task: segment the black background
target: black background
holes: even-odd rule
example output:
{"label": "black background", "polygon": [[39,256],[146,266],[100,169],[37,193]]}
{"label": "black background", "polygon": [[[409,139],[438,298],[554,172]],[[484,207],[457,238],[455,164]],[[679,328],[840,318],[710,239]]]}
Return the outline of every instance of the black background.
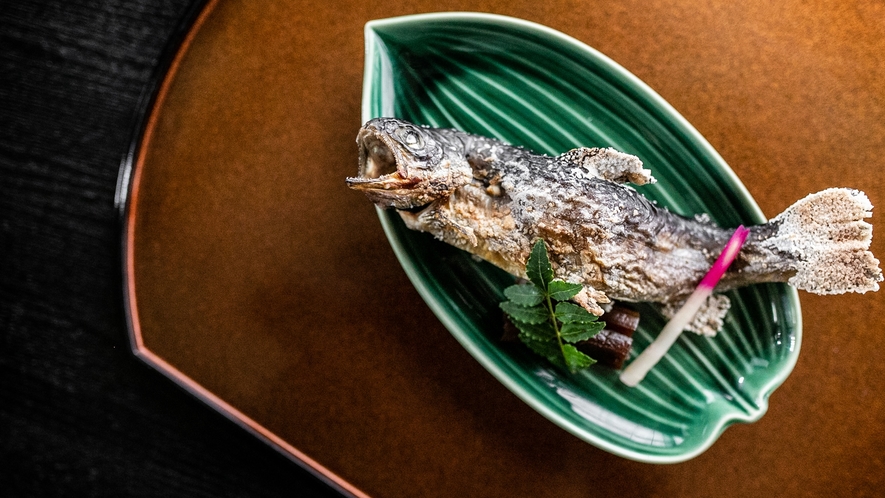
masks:
{"label": "black background", "polygon": [[142,96],[162,73],[166,58],[200,3],[181,0],[105,1],[4,1],[0,7],[0,496],[338,496],[334,492],[281,455],[218,414],[136,359],[130,351],[122,300],[121,223],[114,202],[118,170],[138,122]]}

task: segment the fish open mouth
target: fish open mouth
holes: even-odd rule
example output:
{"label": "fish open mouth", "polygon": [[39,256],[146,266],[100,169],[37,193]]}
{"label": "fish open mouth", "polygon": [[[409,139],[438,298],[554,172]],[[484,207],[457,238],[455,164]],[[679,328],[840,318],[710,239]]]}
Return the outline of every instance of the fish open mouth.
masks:
{"label": "fish open mouth", "polygon": [[416,203],[424,204],[428,201],[418,200],[421,195],[414,190],[421,179],[409,177],[400,151],[395,141],[381,132],[371,127],[361,128],[357,138],[359,150],[359,163],[358,176],[346,178],[347,187],[364,192],[374,202],[381,207],[412,208]]}
{"label": "fish open mouth", "polygon": [[367,129],[361,129],[357,140],[359,147],[359,177],[366,179],[377,179],[397,172],[397,165],[395,156],[391,148],[381,137],[377,132]]}
{"label": "fish open mouth", "polygon": [[392,140],[376,130],[369,128],[362,128],[359,133],[357,140],[359,148],[359,168],[357,177],[350,177],[346,179],[348,187],[363,191],[374,190],[398,190],[411,188],[415,181],[407,177],[398,154],[396,146]]}

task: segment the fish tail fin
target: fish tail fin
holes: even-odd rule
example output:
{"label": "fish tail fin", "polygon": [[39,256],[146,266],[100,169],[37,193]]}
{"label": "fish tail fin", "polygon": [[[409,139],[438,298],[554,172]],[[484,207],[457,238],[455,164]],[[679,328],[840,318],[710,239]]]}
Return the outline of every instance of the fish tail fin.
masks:
{"label": "fish tail fin", "polygon": [[871,216],[872,204],[862,191],[844,188],[831,188],[808,196],[798,201],[772,220],[770,224],[777,227],[777,233],[769,242],[775,250],[795,255],[796,273],[787,282],[795,287],[816,294],[839,294],[849,292],[862,293],[879,290],[878,282],[883,280],[879,262],[869,250],[872,237],[872,226],[863,220]]}

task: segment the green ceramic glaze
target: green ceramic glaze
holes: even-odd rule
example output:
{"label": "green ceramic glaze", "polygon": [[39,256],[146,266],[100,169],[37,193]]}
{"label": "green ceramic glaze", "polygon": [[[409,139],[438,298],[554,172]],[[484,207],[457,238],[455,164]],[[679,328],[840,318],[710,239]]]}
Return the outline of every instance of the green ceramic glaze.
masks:
{"label": "green ceramic glaze", "polygon": [[[366,66],[362,119],[391,115],[433,126],[451,127],[498,138],[550,155],[579,146],[609,146],[639,156],[659,182],[638,190],[681,214],[707,213],[723,227],[765,222],[755,202],[724,161],[687,121],[645,84],[599,52],[559,32],[525,21],[487,14],[447,13],[403,17],[370,22],[366,27]],[[733,422],[754,422],[766,412],[768,395],[790,374],[799,353],[801,321],[797,292],[785,285],[760,285],[730,293],[733,305],[723,331],[712,340],[686,333],[639,387],[631,389],[619,383],[616,372],[598,366],[576,376],[557,369],[519,345],[499,344],[502,290],[514,280],[509,275],[423,233],[409,231],[393,210],[379,212],[382,224],[406,272],[433,311],[457,339],[485,368],[529,405],[571,433],[607,451],[636,460],[659,463],[684,461],[701,453]],[[653,309],[644,308],[632,355],[646,347],[665,322]]]}

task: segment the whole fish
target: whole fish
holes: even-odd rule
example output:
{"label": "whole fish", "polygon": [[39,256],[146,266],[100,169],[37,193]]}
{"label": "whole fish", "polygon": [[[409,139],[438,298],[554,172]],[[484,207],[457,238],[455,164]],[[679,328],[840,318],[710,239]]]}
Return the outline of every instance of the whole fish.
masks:
{"label": "whole fish", "polygon": [[[361,191],[379,207],[397,209],[408,228],[431,233],[437,238],[476,255],[517,276],[525,277],[525,264],[535,239],[545,239],[556,277],[584,286],[574,300],[596,315],[603,313],[602,305],[613,300],[660,303],[666,316],[676,312],[713,263],[734,230],[717,227],[707,216],[683,217],[649,200],[627,184],[643,185],[656,181],[637,157],[607,148],[576,148],[553,158],[493,139],[450,129],[435,129],[392,118],[375,118],[358,130],[359,175],[346,180],[348,187]],[[883,277],[878,261],[869,250],[873,227],[862,219],[870,217],[872,206],[864,192],[836,187],[808,196],[765,224],[752,227],[745,245],[716,290],[721,291],[759,282],[784,282],[816,294],[875,291]],[[725,295],[713,294],[689,328],[711,336],[720,328],[730,303]]]}

